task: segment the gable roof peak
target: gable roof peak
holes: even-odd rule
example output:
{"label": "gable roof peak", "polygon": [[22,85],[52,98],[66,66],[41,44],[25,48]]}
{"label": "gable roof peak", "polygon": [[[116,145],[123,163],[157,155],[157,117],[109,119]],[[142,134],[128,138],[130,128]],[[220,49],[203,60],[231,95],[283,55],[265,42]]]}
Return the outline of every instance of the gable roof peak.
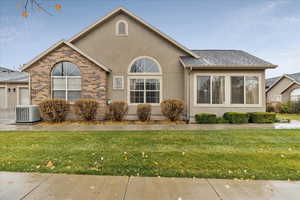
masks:
{"label": "gable roof peak", "polygon": [[148,28],[159,35],[160,36],[170,42],[177,47],[185,52],[191,56],[195,58],[199,58],[199,56],[191,50],[179,43],[169,36],[163,33],[158,29],[145,21],[128,10],[123,7],[118,7],[118,8],[114,10],[105,16],[101,18],[97,21],[86,28],[84,29],[80,32],[69,39],[68,42],[72,43],[73,42],[96,27],[100,24],[102,23],[113,16],[117,13],[121,11]]}
{"label": "gable roof peak", "polygon": [[59,47],[63,44],[67,45],[69,47],[80,54],[81,55],[95,64],[107,72],[108,72],[112,71],[102,63],[99,62],[95,60],[89,56],[81,50],[72,44],[67,41],[63,40],[61,40],[59,41],[49,48],[36,57],[26,64],[23,65],[22,71],[23,71],[31,66],[39,60],[55,49]]}

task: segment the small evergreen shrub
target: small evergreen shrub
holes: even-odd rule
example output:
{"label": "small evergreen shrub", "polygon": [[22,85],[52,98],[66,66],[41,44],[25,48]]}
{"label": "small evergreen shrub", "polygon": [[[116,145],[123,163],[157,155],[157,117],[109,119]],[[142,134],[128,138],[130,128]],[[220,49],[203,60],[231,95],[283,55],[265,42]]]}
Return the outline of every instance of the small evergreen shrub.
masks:
{"label": "small evergreen shrub", "polygon": [[196,122],[200,124],[203,124],[216,123],[217,118],[215,114],[205,113],[199,113],[201,114],[196,114],[195,117]]}
{"label": "small evergreen shrub", "polygon": [[280,113],[286,113],[290,114],[294,113],[294,103],[292,101],[288,101],[288,102],[282,104],[281,106]]}
{"label": "small evergreen shrub", "polygon": [[252,112],[254,113],[249,113],[250,118],[250,122],[255,123],[275,123],[276,121],[276,113],[272,112]]}
{"label": "small evergreen shrub", "polygon": [[110,104],[108,108],[108,114],[111,118],[112,120],[119,121],[123,121],[123,120],[128,112],[128,104],[126,102],[122,101],[115,101]]}
{"label": "small evergreen shrub", "polygon": [[218,117],[216,120],[216,123],[228,123],[230,122],[222,117]]}
{"label": "small evergreen shrub", "polygon": [[75,110],[75,114],[79,116],[79,118],[83,120],[90,121],[94,120],[96,117],[98,107],[98,103],[96,100],[92,99],[79,99],[81,100],[77,100],[74,105]]}
{"label": "small evergreen shrub", "polygon": [[224,119],[225,119],[229,121],[229,123],[238,124],[244,123],[248,123],[249,121],[249,117],[248,113],[240,112],[227,112],[223,114]]}
{"label": "small evergreen shrub", "polygon": [[39,104],[39,108],[41,115],[42,119],[48,122],[61,122],[65,120],[67,113],[68,112],[70,108],[70,104],[66,101],[62,99],[48,99],[43,101]]}
{"label": "small evergreen shrub", "polygon": [[172,121],[174,121],[179,120],[180,116],[182,113],[184,109],[184,106],[183,101],[176,99],[165,99],[160,105],[162,114],[167,118]]}
{"label": "small evergreen shrub", "polygon": [[149,104],[139,104],[137,107],[137,115],[140,121],[142,121],[142,122],[150,120],[151,116],[151,105]]}

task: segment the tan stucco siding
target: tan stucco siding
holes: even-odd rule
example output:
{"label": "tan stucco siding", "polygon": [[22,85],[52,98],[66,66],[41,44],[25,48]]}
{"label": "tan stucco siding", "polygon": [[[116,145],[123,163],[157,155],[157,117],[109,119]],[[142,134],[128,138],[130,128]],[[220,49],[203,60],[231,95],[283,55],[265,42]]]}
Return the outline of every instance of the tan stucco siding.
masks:
{"label": "tan stucco siding", "polygon": [[[290,86],[290,85],[293,81],[285,77],[284,77],[269,90],[268,91],[266,95],[267,97],[267,102],[270,103],[273,101],[271,100],[275,98],[274,97],[281,95],[281,94],[286,88]],[[282,102],[284,102],[284,100],[282,97]]]}
{"label": "tan stucco siding", "polygon": [[[265,110],[265,71],[263,70],[193,70],[190,74],[189,82],[190,86],[190,96],[189,100],[190,106],[190,121],[194,123],[194,115],[200,113],[211,113],[219,115],[217,116],[221,116],[226,112],[264,112]],[[196,85],[195,84],[195,75],[200,73],[209,75],[213,74],[226,75],[224,76],[231,75],[251,75],[251,74],[260,76],[261,83],[260,86],[260,101],[259,105],[256,106],[250,105],[245,104],[237,106],[231,105],[218,105],[202,106],[196,105],[195,98],[196,93],[195,90]],[[228,89],[226,92],[228,93]]]}
{"label": "tan stucco siding", "polygon": [[[183,55],[187,55],[187,53],[176,47],[171,43],[149,29],[143,25],[124,14],[120,14],[110,19],[84,36],[72,43],[97,61],[102,62],[112,70],[108,77],[108,89],[107,93],[108,99],[126,101],[127,103],[128,71],[130,63],[136,58],[142,56],[147,56],[152,57],[158,61],[162,70],[162,99],[173,98],[184,100],[184,72],[178,58]],[[128,36],[116,36],[115,31],[116,23],[120,20],[125,20],[128,24]],[[112,89],[113,76],[124,76],[124,90],[116,90]],[[129,106],[129,116],[137,114],[135,106]],[[153,116],[161,114],[159,106],[153,106]]]}

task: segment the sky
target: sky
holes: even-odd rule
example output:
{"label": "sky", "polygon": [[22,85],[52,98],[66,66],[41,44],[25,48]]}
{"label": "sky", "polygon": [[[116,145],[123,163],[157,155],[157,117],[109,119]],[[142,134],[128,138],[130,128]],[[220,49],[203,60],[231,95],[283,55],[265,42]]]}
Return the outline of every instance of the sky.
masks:
{"label": "sky", "polygon": [[[68,39],[113,10],[121,6],[129,10],[188,48],[193,49],[238,49],[243,50],[279,66],[277,69],[267,70],[267,78],[288,73],[300,72],[300,0],[294,0],[37,0],[54,15],[48,15],[44,12],[29,9],[29,18],[20,17],[22,12],[21,6],[27,0],[0,0],[0,66],[16,69],[21,65],[26,63],[61,39]],[[53,7],[57,3],[62,5],[62,9],[58,12]]]}

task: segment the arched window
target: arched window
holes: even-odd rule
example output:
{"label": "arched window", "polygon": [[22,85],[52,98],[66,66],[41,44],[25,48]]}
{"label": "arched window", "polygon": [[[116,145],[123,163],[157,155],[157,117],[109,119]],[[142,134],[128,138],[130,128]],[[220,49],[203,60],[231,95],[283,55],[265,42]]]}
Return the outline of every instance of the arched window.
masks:
{"label": "arched window", "polygon": [[80,71],[78,67],[72,63],[68,62],[60,62],[55,65],[53,69],[51,74],[52,84],[52,96],[53,98],[64,99],[73,102],[79,99],[81,95],[81,75]]}
{"label": "arched window", "polygon": [[161,73],[160,71],[160,67],[157,61],[152,58],[145,57],[141,57],[141,58],[136,59],[133,63],[130,68],[130,73]]}
{"label": "arched window", "polygon": [[161,96],[162,92],[161,87],[162,83],[161,74],[161,69],[159,63],[155,59],[148,57],[141,57],[136,59],[130,64],[128,72],[129,74],[129,79],[128,83],[129,85],[128,96],[128,100],[129,104],[149,103],[150,104],[159,104],[161,101]]}
{"label": "arched window", "polygon": [[117,22],[116,25],[116,35],[122,36],[127,35],[128,35],[128,25],[126,21],[121,20]]}
{"label": "arched window", "polygon": [[295,89],[291,92],[290,97],[291,97],[291,101],[299,101],[300,99],[300,88],[296,88],[298,89]]}

